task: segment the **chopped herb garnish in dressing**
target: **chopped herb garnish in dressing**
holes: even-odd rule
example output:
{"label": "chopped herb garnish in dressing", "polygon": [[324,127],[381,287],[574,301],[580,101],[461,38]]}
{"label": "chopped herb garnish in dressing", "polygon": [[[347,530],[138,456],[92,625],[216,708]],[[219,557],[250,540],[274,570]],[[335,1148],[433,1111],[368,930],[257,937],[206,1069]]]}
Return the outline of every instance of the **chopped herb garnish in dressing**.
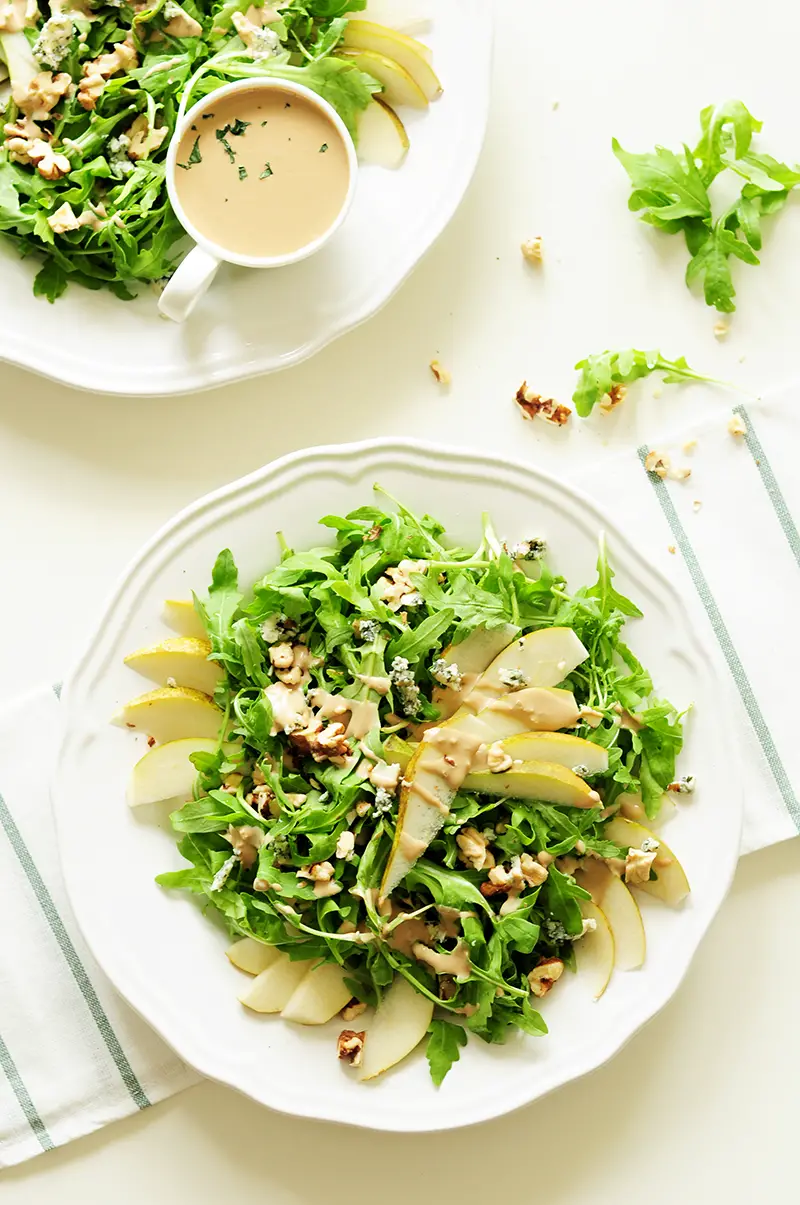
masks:
{"label": "chopped herb garnish in dressing", "polygon": [[220,129],[217,129],[216,134],[217,139],[222,143],[223,147],[231,162],[235,163],[236,153],[227,140],[227,135],[236,136],[243,136],[246,130],[251,123],[236,117],[233,123],[228,123]]}
{"label": "chopped herb garnish in dressing", "polygon": [[327,143],[323,143],[320,149],[319,153],[324,153],[328,151],[329,147]]}
{"label": "chopped herb garnish in dressing", "polygon": [[208,112],[210,113],[203,114],[201,118],[203,120],[213,119],[215,115],[213,112]]}
{"label": "chopped herb garnish in dressing", "polygon": [[264,120],[260,123],[262,127],[266,126],[268,124],[268,120]]}
{"label": "chopped herb garnish in dressing", "polygon": [[199,135],[195,140],[193,146],[186,163],[179,163],[176,165],[188,171],[192,166],[202,162],[202,156],[199,147]]}
{"label": "chopped herb garnish in dressing", "polygon": [[264,179],[269,177],[274,174],[272,169],[269,163],[266,163],[265,166],[264,171],[260,174],[259,179]]}
{"label": "chopped herb garnish in dressing", "polygon": [[235,136],[243,136],[246,130],[251,123],[238,118],[236,118],[232,125],[228,127],[231,134]]}
{"label": "chopped herb garnish in dressing", "polygon": [[244,180],[248,177],[247,169],[243,165],[239,165],[238,170],[239,180]]}
{"label": "chopped herb garnish in dressing", "polygon": [[222,145],[231,162],[234,163],[236,157],[233,149],[228,141],[226,136],[229,131],[230,127],[226,125],[223,129],[216,129],[216,138]]}

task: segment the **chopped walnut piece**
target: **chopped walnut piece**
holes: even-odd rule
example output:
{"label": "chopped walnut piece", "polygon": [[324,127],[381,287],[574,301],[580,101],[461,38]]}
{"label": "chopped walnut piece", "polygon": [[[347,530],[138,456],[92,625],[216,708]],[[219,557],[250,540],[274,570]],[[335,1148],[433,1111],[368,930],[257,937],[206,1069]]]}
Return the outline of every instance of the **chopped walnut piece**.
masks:
{"label": "chopped walnut piece", "polygon": [[351,751],[347,740],[345,727],[342,723],[336,722],[324,727],[316,720],[312,725],[289,734],[289,740],[301,753],[312,757],[316,762],[342,757],[347,757]]}
{"label": "chopped walnut piece", "polygon": [[663,480],[667,477],[670,467],[670,460],[667,455],[654,451],[650,451],[645,460],[645,468],[648,473],[653,473]]}
{"label": "chopped walnut piece", "polygon": [[157,128],[151,127],[146,114],[140,114],[124,134],[128,138],[127,157],[134,161],[145,160],[156,150],[160,147],[168,135],[169,131],[167,125]]}
{"label": "chopped walnut piece", "polygon": [[675,555],[677,550],[675,545],[671,545],[673,544],[667,546],[667,550],[671,555]]}
{"label": "chopped walnut piece", "polygon": [[692,472],[691,468],[685,466],[674,469],[670,469],[669,476],[672,480],[681,481],[688,480],[691,476]]}
{"label": "chopped walnut piece", "polygon": [[488,847],[489,843],[487,837],[471,826],[466,826],[456,836],[456,843],[459,849],[459,861],[477,871],[488,870],[495,866],[495,859]]}
{"label": "chopped walnut piece", "polygon": [[697,446],[698,441],[695,439],[690,439],[683,444],[683,449],[682,449],[685,454],[689,454],[693,453]]}
{"label": "chopped walnut piece", "polygon": [[702,502],[696,498],[692,504],[693,512],[698,513],[702,506]]}
{"label": "chopped walnut piece", "polygon": [[48,119],[52,110],[73,87],[71,76],[65,72],[54,75],[51,71],[42,71],[32,78],[25,88],[13,88],[12,95],[19,109],[35,121],[43,121]]}
{"label": "chopped walnut piece", "polygon": [[521,243],[521,252],[524,259],[530,263],[539,264],[543,261],[543,240],[541,236],[536,236]]}
{"label": "chopped walnut piece", "polygon": [[605,414],[610,413],[613,409],[624,401],[627,394],[627,387],[623,384],[613,384],[608,393],[604,394],[598,405],[600,411]]}
{"label": "chopped walnut piece", "polygon": [[50,144],[41,140],[35,140],[28,150],[27,154],[30,162],[35,164],[40,175],[51,182],[59,179],[71,172],[71,165],[69,159],[64,155],[55,151]]}
{"label": "chopped walnut piece", "polygon": [[713,334],[718,341],[726,340],[730,329],[727,323],[721,320],[716,322],[713,328]]}
{"label": "chopped walnut piece", "polygon": [[740,415],[736,414],[731,417],[728,423],[728,431],[732,436],[737,437],[745,436],[747,433],[747,427]]}
{"label": "chopped walnut piece", "polygon": [[121,71],[127,71],[138,66],[138,57],[135,47],[130,40],[115,45],[112,51],[84,64],[83,75],[78,87],[78,102],[86,111],[94,110],[108,78]]}
{"label": "chopped walnut piece", "polygon": [[410,574],[415,573],[424,574],[427,567],[424,561],[403,560],[396,566],[387,568],[383,576],[378,580],[377,585],[380,591],[379,598],[386,603],[393,612],[397,613],[404,607],[421,605],[423,598],[410,579]]}
{"label": "chopped walnut piece", "polygon": [[452,384],[452,377],[450,372],[443,368],[443,367],[438,359],[432,359],[429,365],[432,374],[437,382],[446,388]]}
{"label": "chopped walnut piece", "polygon": [[510,769],[513,765],[513,760],[503,747],[501,741],[496,741],[488,747],[486,752],[488,768],[493,773],[501,773]]}
{"label": "chopped walnut piece", "polygon": [[527,381],[523,381],[517,392],[515,400],[521,411],[524,418],[532,420],[537,417],[555,425],[563,426],[570,420],[571,410],[567,407],[559,404],[552,398],[544,398],[528,387]]}
{"label": "chopped walnut piece", "polygon": [[658,851],[657,842],[654,849],[630,848],[625,861],[625,882],[632,885],[642,884],[649,880],[651,868]]}
{"label": "chopped walnut piece", "polygon": [[343,1030],[338,1037],[337,1046],[337,1057],[351,1066],[357,1067],[361,1064],[366,1032],[364,1031]]}
{"label": "chopped walnut piece", "polygon": [[299,869],[296,873],[297,879],[305,879],[317,882],[328,882],[332,880],[335,872],[334,867],[329,861],[325,861],[308,865]]}
{"label": "chopped walnut piece", "polygon": [[354,1020],[365,1011],[367,1007],[366,1003],[359,1001],[354,997],[340,1012],[340,1017],[346,1022],[350,1022]]}
{"label": "chopped walnut piece", "polygon": [[534,996],[541,998],[547,994],[562,975],[564,970],[564,962],[556,957],[542,958],[537,965],[529,972],[528,977],[531,991]]}
{"label": "chopped walnut piece", "polygon": [[340,835],[338,839],[335,851],[335,857],[339,859],[349,860],[354,856],[355,842],[355,836],[353,832],[345,829]]}
{"label": "chopped walnut piece", "polygon": [[244,869],[248,869],[253,866],[258,856],[258,851],[264,843],[266,835],[263,829],[253,826],[229,826],[224,835],[225,839],[232,845],[234,852],[239,858]]}

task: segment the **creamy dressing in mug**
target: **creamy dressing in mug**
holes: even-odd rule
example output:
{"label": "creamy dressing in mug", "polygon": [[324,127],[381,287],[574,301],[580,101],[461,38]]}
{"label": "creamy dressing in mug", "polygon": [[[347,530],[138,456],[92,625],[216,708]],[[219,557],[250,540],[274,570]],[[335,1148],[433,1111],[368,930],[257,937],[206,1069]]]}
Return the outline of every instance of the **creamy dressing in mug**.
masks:
{"label": "creamy dressing in mug", "polygon": [[235,254],[266,258],[289,255],[316,241],[332,227],[345,204],[350,184],[350,168],[345,140],[327,114],[308,98],[278,87],[245,89],[225,96],[215,103],[212,93],[205,109],[182,134],[176,155],[175,188],[189,222],[209,241]]}

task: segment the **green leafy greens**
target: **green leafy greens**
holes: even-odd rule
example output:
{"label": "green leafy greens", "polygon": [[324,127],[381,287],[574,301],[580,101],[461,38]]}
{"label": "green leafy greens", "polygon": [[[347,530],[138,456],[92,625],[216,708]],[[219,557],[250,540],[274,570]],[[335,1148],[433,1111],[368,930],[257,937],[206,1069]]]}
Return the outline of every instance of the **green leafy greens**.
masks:
{"label": "green leafy greens", "polygon": [[[207,594],[194,600],[212,651],[226,673],[215,698],[223,713],[217,752],[194,755],[197,776],[193,797],[170,816],[186,866],[158,877],[162,887],[191,891],[220,913],[231,932],[277,946],[293,958],[322,960],[343,966],[353,996],[374,1006],[397,974],[437,1005],[426,1048],[432,1077],[438,1085],[456,1061],[470,1031],[486,1042],[505,1042],[516,1032],[546,1034],[527,976],[544,958],[559,958],[573,966],[573,944],[583,933],[581,905],[588,896],[574,878],[575,856],[624,857],[627,851],[604,837],[604,826],[621,792],[640,792],[648,816],[656,815],[682,743],[682,720],[671,705],[654,696],[651,678],[622,639],[622,629],[640,610],[616,588],[604,545],[599,550],[596,582],[573,592],[543,559],[515,562],[487,520],[476,550],[447,546],[441,523],[392,504],[376,486],[375,501],[344,516],[326,515],[321,521],[336,543],[295,552],[281,538],[281,561],[245,594],[230,550],[218,555]],[[608,772],[591,779],[603,807],[577,808],[459,791],[442,829],[382,909],[376,900],[397,822],[398,797],[369,777],[373,762],[405,764],[419,738],[408,719],[436,721],[435,664],[452,644],[502,624],[513,634],[557,626],[573,628],[590,655],[562,684],[593,714],[576,732],[608,750]],[[489,878],[492,865],[512,867],[540,854],[549,867],[546,879],[512,899]],[[410,925],[433,953],[467,952],[469,975],[440,974],[416,958],[402,927]],[[457,838],[468,826],[484,836],[492,856],[480,871],[464,855]],[[410,585],[401,608],[392,609],[391,577],[403,565]],[[344,728],[355,707],[367,720],[359,735]],[[310,870],[323,867],[324,892]]]}
{"label": "green leafy greens", "polygon": [[[700,115],[701,139],[693,151],[686,144],[678,154],[659,146],[652,152],[640,154],[627,153],[614,138],[611,147],[630,177],[632,188],[628,209],[639,213],[641,220],[669,234],[683,233],[691,258],[686,271],[686,284],[701,284],[707,304],[724,313],[735,311],[735,291],[730,263],[731,257],[756,266],[762,242],[761,219],[779,210],[800,181],[800,170],[750,150],[753,136],[761,131],[762,123],[753,117],[740,100],[705,108]],[[743,180],[740,197],[725,212],[715,217],[707,189],[726,170]]]}
{"label": "green leafy greens", "polygon": [[666,359],[658,350],[648,351],[626,349],[619,351],[607,351],[586,357],[574,366],[581,374],[573,399],[577,414],[582,417],[588,416],[597,404],[606,412],[624,399],[626,386],[655,372],[663,374],[663,383],[670,384],[688,381],[706,382],[729,388],[737,388],[729,383],[694,372],[683,357],[673,361]]}

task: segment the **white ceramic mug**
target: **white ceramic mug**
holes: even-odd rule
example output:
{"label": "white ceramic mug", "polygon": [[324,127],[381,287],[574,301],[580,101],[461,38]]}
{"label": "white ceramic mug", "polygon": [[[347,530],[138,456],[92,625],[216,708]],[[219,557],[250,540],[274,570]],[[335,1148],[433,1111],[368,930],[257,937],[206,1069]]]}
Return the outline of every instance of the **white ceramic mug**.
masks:
{"label": "white ceramic mug", "polygon": [[[166,176],[169,199],[177,217],[196,245],[182,261],[162,292],[159,302],[159,309],[162,315],[176,322],[184,322],[211,284],[222,262],[258,269],[282,267],[307,258],[322,248],[342,225],[353,202],[358,174],[358,164],[354,143],[342,119],[332,106],[315,92],[301,85],[276,78],[264,77],[260,79],[247,79],[223,86],[208,94],[179,120],[169,148],[166,163]],[[318,108],[335,127],[343,141],[348,156],[349,176],[348,190],[342,207],[333,223],[321,236],[294,251],[280,256],[262,257],[248,256],[231,251],[207,238],[188,219],[178,195],[176,183],[178,150],[185,130],[200,119],[205,111],[235,92],[255,90],[296,94],[305,98]]]}

